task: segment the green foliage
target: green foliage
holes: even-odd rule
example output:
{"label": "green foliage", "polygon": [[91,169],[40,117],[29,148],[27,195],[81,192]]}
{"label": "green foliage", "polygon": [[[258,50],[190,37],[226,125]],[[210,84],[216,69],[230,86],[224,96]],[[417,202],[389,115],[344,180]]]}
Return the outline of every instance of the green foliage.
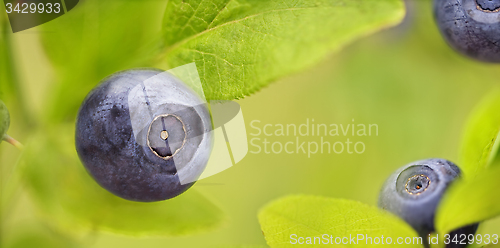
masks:
{"label": "green foliage", "polygon": [[79,161],[74,148],[74,125],[60,125],[53,128],[46,128],[45,131],[34,134],[24,153],[21,165],[24,171],[25,178],[33,197],[45,216],[52,222],[60,224],[65,230],[78,231],[105,231],[136,236],[178,236],[212,229],[221,223],[223,216],[219,208],[192,189],[176,198],[162,202],[148,203],[131,202],[117,197],[100,187],[89,175]]}
{"label": "green foliage", "polygon": [[70,13],[42,26],[41,40],[47,55],[53,64],[56,74],[55,82],[46,102],[46,112],[41,115],[37,129],[30,129],[30,138],[31,142],[23,155],[21,164],[25,174],[25,178],[36,204],[48,219],[71,231],[104,231],[135,236],[179,236],[209,230],[222,223],[223,215],[219,208],[193,189],[172,200],[154,203],[140,203],[127,201],[113,195],[100,187],[88,174],[80,163],[74,148],[74,124],[66,124],[69,120],[73,120],[83,99],[96,84],[104,78],[117,71],[138,67],[152,66],[150,61],[160,50],[161,21],[167,1],[105,1],[89,0],[83,1]]}
{"label": "green foliage", "polygon": [[[298,246],[290,243],[292,234],[296,234],[304,237],[320,237],[324,234],[328,234],[334,237],[349,237],[349,235],[357,236],[359,234],[365,234],[371,237],[391,237],[394,243],[398,237],[419,237],[413,229],[400,219],[380,209],[357,202],[353,201],[313,196],[289,196],[275,201],[264,207],[259,214],[259,220],[268,245],[272,247],[293,247]],[[387,244],[366,244],[366,239],[356,244],[347,244],[342,247],[360,247],[387,246]],[[422,247],[422,245],[406,245],[406,247]],[[321,246],[316,243],[315,247]]]}
{"label": "green foliage", "polygon": [[[136,235],[173,236],[211,229],[221,221],[222,215],[215,206],[192,189],[178,198],[160,203],[134,203],[115,197],[98,186],[83,169],[74,151],[72,126],[58,124],[66,120],[72,120],[84,96],[103,78],[117,71],[134,67],[155,66],[167,69],[192,62],[197,63],[207,99],[234,99],[249,95],[274,81],[312,65],[355,39],[396,23],[402,18],[404,12],[401,0],[386,0],[254,1],[209,0],[185,1],[178,0],[164,1],[107,1],[85,0],[71,13],[43,26],[42,40],[47,53],[56,68],[56,81],[44,114],[45,122],[55,127],[43,126],[31,135],[32,141],[23,159],[27,182],[35,200],[47,218],[69,229],[102,230],[123,234]],[[306,196],[285,198],[269,205],[259,215],[267,239],[273,247],[282,247],[276,242],[289,241],[286,235],[280,236],[279,231],[318,235],[318,230],[333,235],[349,234],[361,229],[374,236],[390,233],[399,236],[415,236],[412,230],[398,219],[374,208],[356,202]],[[385,70],[373,65],[385,59],[387,63],[401,63],[386,55],[386,50],[364,61],[361,67],[381,71]],[[374,83],[358,87],[371,87],[382,92],[377,95],[367,90],[367,98],[355,100],[374,102],[392,91]],[[353,74],[369,78],[357,81],[370,83],[374,74],[360,73],[358,64],[351,68]],[[399,74],[405,81],[414,71],[414,65],[409,62],[401,66],[412,70]],[[408,80],[419,80],[427,78],[416,76]],[[357,224],[345,227],[346,220]],[[494,143],[478,142],[485,147]],[[310,97],[310,101],[326,97]],[[486,160],[483,153],[475,155]],[[476,168],[482,168],[481,161]]]}
{"label": "green foliage", "polygon": [[500,167],[496,167],[478,174],[473,180],[461,180],[454,183],[448,191],[438,209],[436,220],[436,228],[439,233],[447,233],[461,227],[486,220],[494,217],[500,215],[500,205],[497,203],[500,198],[500,180],[498,179],[500,174]]}
{"label": "green foliage", "polygon": [[[42,114],[38,129],[31,131],[31,141],[21,163],[33,196],[45,215],[68,229],[101,230],[132,235],[174,236],[209,229],[217,225],[223,219],[219,209],[192,189],[177,198],[161,203],[137,203],[126,201],[114,196],[101,188],[90,178],[81,165],[74,150],[73,129],[65,123],[69,120],[73,120],[84,97],[99,81],[115,72],[136,67],[159,66],[166,69],[193,62],[197,63],[207,99],[235,99],[251,94],[272,81],[309,66],[356,38],[372,33],[384,27],[396,24],[405,15],[401,0],[360,0],[356,1],[324,0],[315,2],[286,0],[282,2],[256,1],[201,1],[197,2],[165,1],[110,1],[84,0],[69,13],[43,25],[40,37],[44,48],[55,69],[56,77],[46,103],[46,113]],[[197,10],[189,9],[194,5]]]}
{"label": "green foliage", "polygon": [[496,90],[491,93],[479,104],[473,112],[469,120],[465,130],[460,155],[461,153],[461,168],[464,172],[464,176],[473,178],[478,174],[486,170],[491,164],[495,157],[500,143],[498,139],[500,128],[500,90]]}
{"label": "green foliage", "polygon": [[464,173],[464,177],[452,185],[442,201],[439,207],[436,219],[437,230],[441,233],[446,233],[460,227],[471,224],[483,221],[494,217],[500,215],[500,205],[497,203],[500,198],[500,180],[498,180],[500,173],[500,168],[495,160],[500,142],[499,138],[500,124],[500,90],[495,90],[489,94],[480,102],[472,113],[466,126],[460,154],[461,154],[461,168]]}
{"label": "green foliage", "polygon": [[399,22],[405,13],[401,0],[368,0],[346,1],[335,0],[307,1],[209,1],[169,1],[165,8],[165,1],[108,1],[84,0],[71,12],[43,26],[42,40],[47,53],[57,69],[58,79],[49,106],[51,121],[72,118],[87,92],[105,77],[117,71],[137,67],[158,67],[168,69],[193,62],[197,64],[207,98],[216,100],[241,98],[284,76],[312,65],[353,40]]}
{"label": "green foliage", "polygon": [[241,98],[251,94],[272,82],[289,74],[310,66],[322,59],[328,54],[339,49],[356,38],[372,33],[384,27],[397,24],[404,17],[404,6],[401,0],[358,0],[354,1],[326,0],[313,1],[299,0],[270,1],[266,0],[255,1],[251,0],[236,1],[226,0],[193,0],[189,1],[173,0],[168,3],[163,26],[166,48],[164,60],[169,67],[175,67],[195,61],[198,67],[207,99],[230,99]]}
{"label": "green foliage", "polygon": [[0,100],[0,142],[1,142],[9,127],[10,123],[10,116],[7,108],[4,103]]}
{"label": "green foliage", "polygon": [[159,34],[165,1],[126,1],[112,0],[108,1],[86,0],[79,3],[77,7],[67,14],[42,26],[43,30],[41,37],[45,50],[56,70],[57,80],[48,105],[49,113],[45,115],[51,121],[73,119],[81,103],[90,90],[104,78],[118,71],[138,67],[152,66],[148,62],[159,50]]}

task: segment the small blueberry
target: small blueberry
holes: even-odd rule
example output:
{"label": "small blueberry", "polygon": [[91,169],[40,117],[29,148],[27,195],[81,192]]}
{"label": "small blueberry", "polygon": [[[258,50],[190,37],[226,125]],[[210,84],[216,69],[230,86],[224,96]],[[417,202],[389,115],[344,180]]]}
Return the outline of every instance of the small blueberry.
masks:
{"label": "small blueberry", "polygon": [[[456,165],[449,161],[442,159],[427,159],[408,164],[395,171],[386,181],[383,186],[379,197],[378,206],[398,216],[403,219],[416,230],[419,235],[425,238],[435,231],[434,221],[436,209],[445,192],[450,184],[461,175],[460,169]],[[469,234],[474,234],[478,225],[476,224],[462,228],[449,234],[452,235],[464,233]],[[462,247],[452,243],[446,247]]]}
{"label": "small blueberry", "polygon": [[[169,73],[154,69],[135,69],[116,73],[105,79],[89,93],[80,108],[76,125],[76,149],[85,168],[101,186],[114,194],[128,200],[148,202],[173,198],[190,188],[203,171],[209,158],[212,144],[211,119],[206,103],[193,91],[177,78]],[[181,181],[180,176],[189,180]]]}
{"label": "small blueberry", "polygon": [[500,40],[500,0],[434,0],[434,13],[435,19],[440,31],[449,45],[458,51],[470,57],[486,62],[500,62],[500,47],[498,43]]}

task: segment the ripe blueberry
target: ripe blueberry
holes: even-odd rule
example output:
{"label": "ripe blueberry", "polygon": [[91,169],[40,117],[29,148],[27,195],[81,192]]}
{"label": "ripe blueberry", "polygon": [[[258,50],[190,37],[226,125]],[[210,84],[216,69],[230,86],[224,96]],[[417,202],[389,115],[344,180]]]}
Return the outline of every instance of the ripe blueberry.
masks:
{"label": "ripe blueberry", "polygon": [[[461,173],[459,168],[451,162],[443,159],[428,159],[414,162],[400,168],[387,179],[381,191],[378,204],[380,208],[387,210],[400,217],[413,227],[417,231],[419,235],[425,238],[431,233],[435,231],[434,220],[436,208],[448,187]],[[475,233],[478,225],[472,225],[454,231],[451,235],[464,233],[468,234]],[[461,247],[451,244],[446,247]]]}
{"label": "ripe blueberry", "polygon": [[186,191],[202,173],[210,155],[212,142],[210,114],[204,101],[181,81],[169,73],[154,69],[136,69],[116,73],[105,79],[89,93],[80,108],[76,125],[76,148],[80,158],[86,169],[101,186],[116,195],[129,200],[149,202],[170,199]]}
{"label": "ripe blueberry", "polygon": [[10,116],[7,108],[4,103],[0,100],[0,142],[8,130],[10,123]]}
{"label": "ripe blueberry", "polygon": [[498,43],[500,42],[500,0],[434,0],[434,15],[438,26],[442,34],[449,45],[458,51],[470,57],[487,62],[500,62],[500,47]]}

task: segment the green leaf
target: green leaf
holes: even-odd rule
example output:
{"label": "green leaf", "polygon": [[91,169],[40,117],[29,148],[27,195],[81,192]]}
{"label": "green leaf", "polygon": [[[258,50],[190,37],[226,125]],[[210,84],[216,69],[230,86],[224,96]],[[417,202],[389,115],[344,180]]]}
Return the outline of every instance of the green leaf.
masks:
{"label": "green leaf", "polygon": [[42,30],[41,39],[47,55],[54,65],[57,73],[55,88],[49,98],[48,119],[53,122],[65,119],[72,119],[76,114],[77,110],[87,93],[104,78],[118,71],[138,67],[149,67],[153,65],[149,62],[160,50],[161,22],[166,1],[122,1],[112,0],[108,1],[90,0],[81,1],[71,12],[41,26]]}
{"label": "green leaf", "polygon": [[195,233],[212,229],[218,226],[224,218],[218,207],[202,196],[194,189],[190,189],[185,193],[173,199],[165,201],[152,203],[143,203],[128,201],[113,195],[99,186],[88,174],[79,160],[74,147],[74,126],[61,125],[52,128],[46,127],[44,131],[33,135],[30,144],[26,147],[22,162],[25,178],[33,197],[46,218],[52,223],[59,223],[64,230],[79,231],[92,231],[97,230],[136,236],[177,236]]}
{"label": "green leaf", "polygon": [[[357,202],[353,201],[313,196],[289,196],[273,202],[263,208],[259,214],[259,221],[267,242],[270,247],[294,247],[298,244],[291,244],[293,235],[300,237],[321,237],[326,234],[334,237],[335,244],[335,237],[358,237],[358,235],[365,235],[372,238],[384,236],[384,242],[387,237],[391,237],[394,245],[398,237],[418,237],[415,231],[402,220],[380,209]],[[365,239],[358,242],[344,245],[341,247],[367,247],[378,246],[374,244],[366,243],[366,236]],[[412,244],[406,247],[422,247],[422,245]],[[387,244],[379,244],[379,246],[387,246]],[[322,246],[317,243],[315,247]]]}
{"label": "green leaf", "polygon": [[165,63],[171,68],[196,61],[207,98],[213,100],[241,98],[251,94],[279,78],[311,66],[355,39],[376,32],[382,28],[394,25],[400,22],[404,15],[404,6],[401,0],[320,0],[316,1],[298,0],[269,1],[241,0],[237,1],[227,0],[173,0],[168,3],[163,24],[166,44]]}
{"label": "green leaf", "polygon": [[487,169],[495,158],[498,148],[498,137],[500,129],[500,90],[495,90],[483,99],[472,113],[466,126],[461,148],[461,161],[460,165],[465,177],[473,178],[479,173]]}
{"label": "green leaf", "polygon": [[56,83],[49,98],[47,120],[51,122],[73,118],[83,98],[101,80],[115,72],[136,67],[157,67],[168,69],[196,61],[208,100],[233,99],[249,95],[274,80],[312,65],[353,40],[399,22],[405,13],[402,0],[367,0],[345,1],[340,0],[302,1],[211,1],[139,1],[135,2],[86,0],[81,1],[77,7],[69,13],[43,25],[41,37],[48,56],[53,63],[57,73]]}
{"label": "green leaf", "polygon": [[468,180],[462,179],[456,182],[451,185],[437,210],[436,219],[436,227],[439,233],[447,233],[458,228],[485,220],[500,215],[500,204],[497,203],[500,198],[500,181],[498,178],[500,174],[500,167],[495,167],[484,171],[477,175],[474,179]]}
{"label": "green leaf", "polygon": [[481,101],[473,111],[466,126],[461,148],[461,167],[464,177],[452,185],[443,199],[438,209],[436,217],[436,226],[439,233],[447,233],[458,228],[483,221],[496,216],[500,215],[500,206],[498,205],[500,181],[498,178],[500,175],[500,168],[495,161],[500,143],[499,137],[500,125],[500,90],[494,90]]}

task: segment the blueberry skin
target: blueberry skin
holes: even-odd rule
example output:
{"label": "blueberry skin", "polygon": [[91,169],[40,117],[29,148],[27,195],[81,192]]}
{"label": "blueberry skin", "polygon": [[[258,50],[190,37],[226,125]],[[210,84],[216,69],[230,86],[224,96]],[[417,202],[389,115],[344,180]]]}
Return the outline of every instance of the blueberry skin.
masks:
{"label": "blueberry skin", "polygon": [[0,100],[0,142],[6,133],[10,125],[10,116],[7,108],[4,103]]}
{"label": "blueberry skin", "polygon": [[477,60],[496,63],[500,62],[500,48],[499,44],[500,40],[500,0],[434,0],[434,12],[435,20],[441,33],[449,45],[461,53]]}
{"label": "blueberry skin", "polygon": [[[415,229],[420,236],[426,240],[428,234],[435,232],[434,220],[436,208],[448,187],[454,180],[460,176],[460,169],[454,164],[448,160],[434,158],[418,161],[405,165],[394,172],[386,181],[383,186],[379,197],[378,206],[383,209],[389,211],[403,219]],[[457,234],[474,234],[478,225],[474,224],[457,230],[451,233],[452,235]],[[465,247],[451,243],[448,247]]]}
{"label": "blueberry skin", "polygon": [[[469,234],[475,234],[478,228],[479,224],[471,224],[473,225],[466,226],[456,230],[450,233],[450,238],[452,241],[456,235],[458,243],[456,243],[452,242],[445,246],[447,248],[462,248],[467,246],[467,244],[460,244],[460,242],[462,242],[463,237],[464,236],[461,237],[462,234],[468,237]],[[467,240],[463,242],[468,242],[468,240]]]}
{"label": "blueberry skin", "polygon": [[[128,200],[146,202],[165,200],[175,197],[190,188],[203,171],[210,155],[212,143],[211,120],[207,106],[193,91],[172,75],[156,69],[135,69],[116,73],[105,79],[89,93],[80,108],[76,124],[76,149],[81,160],[86,169],[99,185],[116,195]],[[155,83],[146,85],[145,81],[155,77]],[[187,179],[188,183],[181,183],[180,175]]]}

